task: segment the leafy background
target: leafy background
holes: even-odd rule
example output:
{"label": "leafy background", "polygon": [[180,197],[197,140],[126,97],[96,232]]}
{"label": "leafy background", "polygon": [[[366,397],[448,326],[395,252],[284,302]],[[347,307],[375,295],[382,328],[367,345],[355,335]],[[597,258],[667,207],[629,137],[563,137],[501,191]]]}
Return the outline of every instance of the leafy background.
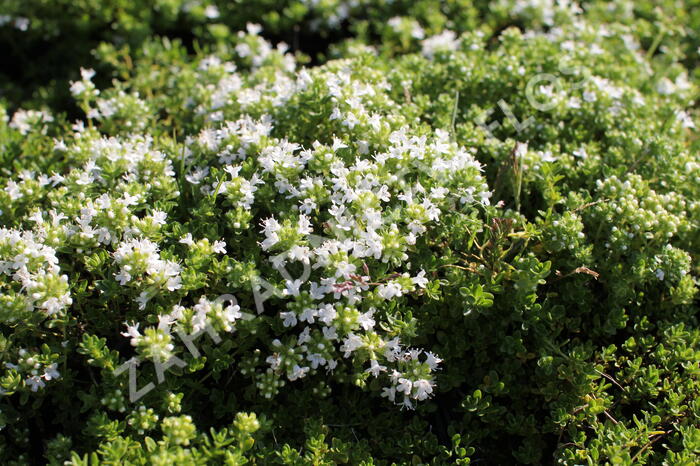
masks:
{"label": "leafy background", "polygon": [[[384,115],[410,123],[417,135],[445,129],[459,146],[472,148],[499,205],[446,217],[412,259],[430,273],[426,293],[386,310],[396,331],[418,347],[427,347],[443,358],[435,396],[412,411],[400,410],[356,383],[319,376],[296,385],[290,383],[270,402],[250,393],[254,382],[240,374],[242,349],[202,341],[203,361],[189,361],[188,374],[172,375],[138,407],[128,404],[126,380],[111,376],[112,369],[130,353],[121,322],[134,315],[123,298],[116,316],[94,290],[109,255],[60,261],[72,278],[73,307],[55,335],[41,323],[19,322],[8,305],[2,309],[2,362],[16,361],[19,348],[29,348],[45,361],[63,360],[62,379],[35,394],[9,369],[1,376],[3,429],[0,433],[3,463],[130,463],[433,464],[552,464],[697,464],[700,452],[699,343],[696,296],[700,185],[697,135],[678,118],[681,111],[697,123],[700,4],[694,1],[581,2],[581,10],[554,2],[382,1],[261,2],[113,1],[2,1],[0,87],[9,118],[21,107],[49,110],[55,120],[24,132],[0,122],[1,185],[25,170],[63,173],[78,163],[54,149],[54,138],[72,138],[72,121],[85,118],[84,103],[72,100],[69,81],[80,80],[80,67],[93,67],[102,96],[135,95],[122,115],[94,123],[97,134],[123,136],[131,132],[125,121],[139,122],[173,160],[186,144],[184,134],[195,134],[210,124],[185,101],[206,104],[221,76],[206,76],[197,66],[209,55],[236,62],[249,87],[271,81],[284,65],[280,54],[256,71],[234,51],[248,22],[261,23],[263,36],[274,44],[285,40],[298,64],[325,74],[349,60],[359,82],[389,81]],[[253,112],[275,112],[275,137],[287,137],[306,146],[342,132],[327,121],[332,105],[310,92],[277,108],[265,103]],[[565,95],[575,95],[585,75],[561,73],[561,60],[623,93],[618,103],[590,80],[584,85],[599,98],[573,109],[563,100],[546,113],[529,105],[524,92],[530,77],[544,72],[558,76]],[[165,198],[159,206],[177,219],[163,234],[173,238],[199,224],[195,233],[211,238],[232,233],[212,219],[222,219],[228,209],[193,196],[179,206]],[[17,201],[0,194],[1,221],[6,227],[28,228],[27,214],[50,190],[37,187],[36,196]],[[425,57],[420,39],[412,35],[414,21],[427,37],[452,29],[462,40],[459,50]],[[206,276],[204,287],[215,288],[220,270],[191,256],[191,267]],[[519,132],[497,106],[503,98],[521,122],[531,115],[537,123]],[[501,125],[489,135],[477,122],[488,109]],[[689,82],[670,94],[658,91],[665,82]],[[233,103],[223,109],[226,120],[241,116]],[[405,28],[389,26],[389,19],[399,16]],[[513,153],[528,142],[520,160]],[[584,147],[588,157],[573,155]],[[114,397],[114,407],[100,400]],[[545,152],[557,161],[543,162]]]}

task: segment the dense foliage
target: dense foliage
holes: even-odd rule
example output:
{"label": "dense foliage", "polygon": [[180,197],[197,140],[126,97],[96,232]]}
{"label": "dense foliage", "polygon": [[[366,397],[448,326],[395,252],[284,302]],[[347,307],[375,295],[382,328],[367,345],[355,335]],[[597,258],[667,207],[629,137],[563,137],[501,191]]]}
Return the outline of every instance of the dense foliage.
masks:
{"label": "dense foliage", "polygon": [[[24,59],[44,41],[52,42],[45,59],[5,75],[6,101],[0,115],[0,426],[2,464],[470,464],[697,464],[700,460],[700,334],[697,294],[700,245],[700,170],[697,103],[700,12],[697,2],[435,1],[147,2],[55,2],[6,0],[0,33]],[[34,92],[38,73],[55,72],[55,81]],[[323,50],[293,42],[304,34],[328,45]],[[74,30],[83,35],[74,55],[63,49]]]}

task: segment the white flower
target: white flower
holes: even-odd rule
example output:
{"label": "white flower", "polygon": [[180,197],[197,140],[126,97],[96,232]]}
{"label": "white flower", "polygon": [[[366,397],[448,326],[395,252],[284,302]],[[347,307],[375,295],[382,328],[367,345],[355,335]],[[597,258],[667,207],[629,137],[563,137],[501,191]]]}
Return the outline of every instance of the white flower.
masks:
{"label": "white flower", "polygon": [[362,347],[363,345],[361,338],[357,335],[351,332],[346,338],[340,348],[340,351],[344,351],[344,357],[348,358],[352,352]]}
{"label": "white flower", "polygon": [[124,324],[126,325],[127,329],[125,332],[121,332],[121,335],[132,338],[133,339],[140,337],[141,335],[138,329],[140,324],[141,323],[137,323],[129,325],[129,324],[125,322]]}
{"label": "white flower", "polygon": [[338,339],[337,330],[334,326],[329,326],[331,327],[323,327],[322,330],[323,335],[324,339],[331,341],[336,340]]}
{"label": "white flower", "polygon": [[304,329],[299,335],[297,342],[298,345],[302,345],[310,341],[311,340],[310,333],[310,327],[306,326]]}
{"label": "white flower", "polygon": [[384,354],[388,361],[391,362],[396,361],[401,351],[401,347],[399,343],[399,338],[395,336],[395,338],[385,343],[384,348]]}
{"label": "white flower", "polygon": [[554,156],[553,156],[551,151],[547,150],[548,151],[539,151],[538,153],[540,156],[540,160],[543,162],[554,162],[558,160],[558,158]]}
{"label": "white flower", "polygon": [[205,17],[209,19],[215,19],[219,17],[220,15],[219,9],[214,5],[209,5],[205,8],[204,13]]}
{"label": "white flower", "polygon": [[246,26],[246,30],[248,34],[253,35],[259,35],[262,31],[263,29],[261,25],[256,23],[247,23]]}
{"label": "white flower", "polygon": [[88,69],[82,68],[80,70],[82,80],[89,81],[95,76],[96,73],[94,69]]}
{"label": "white flower", "polygon": [[404,354],[404,358],[407,360],[418,360],[419,357],[422,352],[422,350],[416,349],[410,349]]}
{"label": "white flower", "polygon": [[578,149],[573,151],[573,155],[576,157],[578,157],[584,159],[588,157],[585,147],[581,147]]}
{"label": "white flower", "polygon": [[315,282],[311,282],[309,292],[311,296],[314,300],[322,300],[328,292],[329,290],[327,286],[322,286]]}
{"label": "white flower", "polygon": [[414,398],[418,400],[424,400],[428,398],[432,394],[433,390],[433,386],[431,382],[424,379],[420,379],[413,382],[413,387],[415,390],[415,394]]}
{"label": "white flower", "polygon": [[389,300],[395,297],[399,297],[403,295],[403,291],[400,285],[394,282],[391,282],[385,285],[379,285],[377,288],[377,292],[383,299]]}
{"label": "white flower", "polygon": [[87,89],[87,86],[81,81],[75,81],[77,82],[72,82],[70,87],[70,91],[72,95],[78,97],[82,95]]}
{"label": "white flower", "polygon": [[215,253],[225,254],[226,252],[226,243],[223,241],[215,241],[212,248]]}
{"label": "white flower", "polygon": [[268,357],[267,356],[266,361],[270,366],[273,370],[277,370],[279,367],[281,363],[281,358],[278,354],[274,354]]}
{"label": "white flower", "polygon": [[287,311],[289,312],[280,312],[280,318],[283,319],[283,325],[286,327],[291,327],[296,325],[297,323],[297,318],[296,314],[292,311]]}
{"label": "white flower", "polygon": [[370,310],[360,315],[358,319],[358,322],[364,330],[370,330],[375,326],[375,321],[372,317],[375,311],[374,309],[370,309]]}
{"label": "white flower", "polygon": [[404,393],[406,395],[410,395],[412,388],[413,384],[409,379],[405,378],[399,378],[398,380],[399,384],[395,387],[398,392]]}
{"label": "white flower", "polygon": [[412,282],[416,285],[421,288],[425,288],[428,282],[428,280],[425,276],[426,271],[422,270],[416,275],[416,276],[412,278]]}
{"label": "white flower", "polygon": [[693,129],[695,128],[695,124],[694,122],[688,113],[684,111],[679,111],[677,114],[677,119],[681,124],[683,128],[688,128]]}
{"label": "white flower", "polygon": [[203,168],[199,168],[194,170],[185,176],[185,178],[189,183],[197,185],[201,183],[204,178],[209,174],[209,170],[208,166]]}
{"label": "white flower", "polygon": [[676,86],[671,80],[666,77],[664,77],[657,83],[656,88],[657,92],[662,95],[668,95],[673,94],[676,90]]}
{"label": "white flower", "polygon": [[167,215],[165,212],[159,210],[155,210],[151,215],[152,220],[154,224],[160,225],[164,225],[166,223]]}
{"label": "white flower", "polygon": [[317,310],[313,308],[305,308],[299,317],[299,320],[303,322],[307,322],[311,324],[314,323],[315,319],[314,319],[317,314]]}
{"label": "white flower", "polygon": [[589,102],[594,102],[597,100],[597,96],[595,92],[587,90],[583,92],[583,97],[584,101]]}
{"label": "white flower", "polygon": [[338,363],[336,360],[332,359],[326,361],[327,372],[331,372],[337,367]]}
{"label": "white flower", "polygon": [[148,292],[144,291],[139,294],[139,295],[136,299],[136,301],[139,305],[139,310],[144,310],[146,306],[146,305],[151,298],[151,297]]}
{"label": "white flower", "polygon": [[263,221],[263,232],[267,238],[261,243],[261,247],[265,250],[270,248],[279,242],[279,237],[276,232],[281,229],[281,225],[273,218],[269,218]]}
{"label": "white flower", "polygon": [[301,279],[297,279],[293,281],[287,279],[285,283],[286,287],[283,291],[284,296],[299,296],[300,292],[300,288],[303,283]]}
{"label": "white flower", "polygon": [[310,371],[310,367],[301,367],[295,364],[291,372],[292,373],[288,373],[288,378],[291,382],[292,381],[302,378]]}
{"label": "white flower", "polygon": [[378,377],[381,372],[386,371],[386,367],[381,365],[375,360],[371,360],[370,363],[370,368],[368,368],[365,372],[371,373],[374,377]]}
{"label": "white flower", "polygon": [[187,233],[187,234],[181,237],[179,241],[179,243],[191,246],[195,244],[191,233]]}
{"label": "white flower", "polygon": [[317,353],[307,354],[307,358],[311,363],[311,368],[316,369],[317,369],[319,365],[323,365],[326,363],[326,359],[321,356],[321,355]]}
{"label": "white flower", "polygon": [[402,410],[404,408],[411,410],[415,409],[413,403],[409,397],[405,396],[402,401],[401,406]]}
{"label": "white flower", "polygon": [[229,323],[233,323],[238,319],[242,318],[243,314],[240,310],[240,305],[228,305],[224,310],[224,317]]}
{"label": "white flower", "polygon": [[320,321],[326,325],[330,325],[337,316],[337,312],[335,308],[332,304],[325,304],[319,308],[317,312]]}
{"label": "white flower", "polygon": [[57,313],[64,308],[66,304],[72,304],[72,299],[68,295],[64,295],[61,299],[54,297],[52,297],[46,300],[41,304],[40,308],[45,310],[48,315],[53,315]]}
{"label": "white flower", "polygon": [[62,152],[67,150],[68,148],[64,141],[61,139],[57,139],[59,140],[55,140],[54,146],[54,150],[60,151]]}
{"label": "white flower", "polygon": [[55,380],[59,378],[60,378],[60,374],[57,370],[57,363],[52,363],[52,364],[44,368],[44,374],[43,376],[45,380]]}
{"label": "white flower", "polygon": [[30,387],[33,392],[36,392],[39,388],[43,388],[46,385],[44,381],[40,376],[36,375],[28,377],[25,381],[25,383]]}
{"label": "white flower", "polygon": [[343,141],[336,137],[334,137],[333,140],[332,147],[332,151],[335,152],[340,149],[343,148],[348,148],[347,144],[343,143]]}
{"label": "white flower", "polygon": [[396,388],[394,387],[383,387],[381,396],[386,398],[390,401],[394,402],[395,400],[396,392]]}
{"label": "white flower", "polygon": [[423,55],[432,60],[437,53],[442,52],[456,51],[459,47],[460,41],[456,36],[455,32],[448,30],[446,30],[441,33],[430,37],[422,41],[422,51]]}
{"label": "white flower", "polygon": [[427,356],[426,362],[431,370],[433,370],[437,369],[437,367],[442,361],[442,359],[440,359],[430,352],[426,352],[426,356]]}
{"label": "white flower", "polygon": [[164,331],[168,333],[172,324],[177,320],[170,314],[159,314],[158,317],[158,327],[157,325],[158,330]]}

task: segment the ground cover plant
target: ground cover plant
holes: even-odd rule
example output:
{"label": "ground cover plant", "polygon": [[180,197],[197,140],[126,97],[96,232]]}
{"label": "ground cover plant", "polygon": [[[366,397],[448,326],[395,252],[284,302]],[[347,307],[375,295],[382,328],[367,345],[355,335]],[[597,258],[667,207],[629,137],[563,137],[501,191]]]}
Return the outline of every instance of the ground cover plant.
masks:
{"label": "ground cover plant", "polygon": [[[664,55],[681,59],[694,70],[699,54],[700,8],[696,1],[598,1],[572,2],[505,0],[494,1],[474,0],[263,0],[234,2],[217,0],[152,0],[136,2],[129,0],[92,1],[42,0],[1,0],[0,5],[0,43],[4,51],[0,59],[0,98],[7,99],[13,111],[22,104],[36,107],[46,103],[58,111],[68,111],[73,118],[77,116],[67,91],[69,82],[78,78],[80,67],[100,69],[101,62],[94,57],[94,50],[102,43],[138,49],[153,36],[164,36],[182,41],[190,52],[209,46],[228,43],[230,35],[244,28],[250,22],[262,25],[265,36],[274,42],[285,41],[293,52],[301,52],[318,63],[333,55],[331,45],[356,40],[378,46],[386,53],[415,51],[420,41],[448,29],[458,34],[479,29],[490,37],[509,27],[533,30],[546,29],[584,13],[595,23],[619,22],[629,27],[628,34],[638,39],[645,51],[663,50]],[[101,75],[97,77],[104,86],[110,81]]]}
{"label": "ground cover plant", "polygon": [[[698,464],[700,453],[700,331],[697,320],[698,253],[700,249],[700,172],[697,107],[698,8],[693,2],[288,2],[276,18],[267,4],[171,2],[154,6],[174,13],[160,16],[129,2],[72,4],[65,16],[50,15],[35,2],[11,3],[4,21],[11,33],[63,34],[79,22],[86,31],[117,25],[85,45],[85,61],[20,106],[11,89],[30,89],[30,77],[13,76],[0,119],[0,351],[0,454],[4,464]],[[277,42],[301,25],[327,40],[324,50]],[[71,98],[70,106],[56,104],[60,92]]]}

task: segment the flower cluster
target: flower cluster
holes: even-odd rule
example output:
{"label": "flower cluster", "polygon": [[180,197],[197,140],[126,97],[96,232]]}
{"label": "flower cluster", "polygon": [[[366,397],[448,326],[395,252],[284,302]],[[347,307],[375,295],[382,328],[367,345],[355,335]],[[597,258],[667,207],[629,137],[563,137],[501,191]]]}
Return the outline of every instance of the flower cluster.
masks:
{"label": "flower cluster", "polygon": [[55,249],[45,243],[46,237],[46,232],[41,230],[35,232],[0,229],[0,272],[3,278],[0,284],[3,317],[8,323],[15,324],[19,319],[30,318],[36,321],[35,312],[45,317],[64,313],[72,303],[67,275],[61,273]]}
{"label": "flower cluster", "polygon": [[144,309],[147,303],[153,295],[161,290],[173,291],[181,287],[180,266],[175,262],[161,259],[158,250],[158,245],[146,239],[132,239],[119,244],[114,253],[114,260],[120,266],[120,270],[115,276],[121,285],[128,285],[137,286],[141,291],[137,300],[140,309]]}
{"label": "flower cluster", "polygon": [[[34,392],[46,386],[46,382],[59,379],[61,375],[57,369],[58,365],[55,361],[55,356],[45,354],[32,354],[25,348],[18,349],[18,358],[16,363],[5,362],[5,367],[11,370],[12,374],[20,374],[25,376],[24,385]],[[3,388],[3,392],[7,394],[7,389]]]}

